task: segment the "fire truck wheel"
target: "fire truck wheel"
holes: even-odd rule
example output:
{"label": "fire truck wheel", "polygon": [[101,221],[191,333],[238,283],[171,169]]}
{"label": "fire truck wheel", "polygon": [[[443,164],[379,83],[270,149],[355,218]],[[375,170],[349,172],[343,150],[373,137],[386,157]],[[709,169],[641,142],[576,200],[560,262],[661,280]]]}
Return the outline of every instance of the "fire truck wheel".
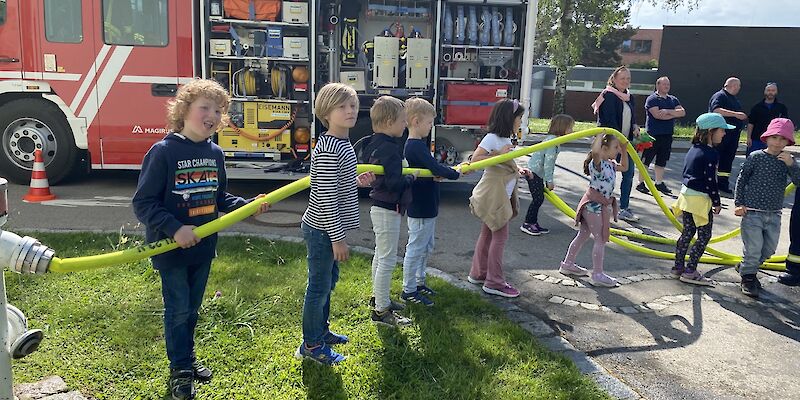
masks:
{"label": "fire truck wheel", "polygon": [[48,179],[50,184],[56,184],[69,176],[75,168],[78,159],[73,137],[68,124],[60,110],[47,101],[36,99],[20,99],[8,103],[0,107],[0,164],[0,173],[12,182],[23,184],[29,184],[34,158],[34,151],[38,149],[42,151]]}

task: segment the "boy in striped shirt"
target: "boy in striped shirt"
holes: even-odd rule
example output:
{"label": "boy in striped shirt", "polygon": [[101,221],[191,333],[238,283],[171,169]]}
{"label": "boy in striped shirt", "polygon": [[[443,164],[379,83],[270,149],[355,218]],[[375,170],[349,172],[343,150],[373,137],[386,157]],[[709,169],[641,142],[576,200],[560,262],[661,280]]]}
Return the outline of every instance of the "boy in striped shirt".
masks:
{"label": "boy in striped shirt", "polygon": [[357,187],[369,187],[375,179],[374,173],[366,173],[356,176],[356,155],[349,141],[349,129],[355,125],[358,112],[359,101],[356,92],[349,86],[338,83],[332,83],[325,86],[319,91],[314,104],[316,114],[328,131],[320,135],[312,153],[310,173],[311,187],[308,207],[302,218],[302,230],[308,253],[308,279],[303,308],[303,342],[295,353],[298,358],[308,358],[326,365],[342,362],[345,358],[329,346],[347,343],[347,336],[334,333],[329,329],[330,294],[338,280],[339,270],[338,263],[347,260],[349,254],[345,231],[359,229],[359,215]]}

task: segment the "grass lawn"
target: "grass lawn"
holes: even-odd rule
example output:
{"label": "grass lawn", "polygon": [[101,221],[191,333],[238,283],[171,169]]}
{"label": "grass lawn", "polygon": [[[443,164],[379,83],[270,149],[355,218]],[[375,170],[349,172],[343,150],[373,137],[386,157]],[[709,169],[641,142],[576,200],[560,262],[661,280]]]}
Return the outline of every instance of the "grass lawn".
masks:
{"label": "grass lawn", "polygon": [[[407,313],[416,324],[398,331],[375,327],[368,319],[367,300],[371,291],[369,258],[357,255],[341,267],[341,278],[334,293],[331,312],[333,330],[349,335],[352,342],[338,349],[349,357],[343,364],[330,368],[292,358],[301,337],[301,312],[306,277],[305,248],[301,245],[241,237],[220,238],[219,257],[214,263],[196,335],[197,354],[216,373],[212,383],[199,386],[199,399],[296,399],[301,398],[356,399],[609,399],[567,359],[545,350],[529,334],[504,317],[501,311],[478,296],[433,278],[430,285],[439,292],[433,309],[413,305]],[[133,264],[79,273],[28,277],[6,272],[9,300],[26,313],[31,327],[45,330],[45,339],[37,352],[14,363],[15,382],[32,382],[52,374],[61,375],[70,387],[100,399],[157,399],[166,396],[167,365],[162,334],[162,307],[159,278],[146,260]],[[115,235],[33,233],[37,238],[65,257],[95,254],[134,244],[140,238]],[[394,292],[400,291],[399,267],[392,284]],[[215,291],[221,291],[221,297],[213,299]]]}
{"label": "grass lawn", "polygon": [[[547,133],[550,120],[545,119],[531,118],[528,125],[530,133]],[[695,131],[695,127],[693,126],[676,125],[674,137],[677,140],[691,140]],[[578,131],[597,127],[596,122],[586,122],[576,121],[574,131]],[[740,139],[740,143],[746,143],[747,139],[746,130],[743,130]],[[795,142],[800,144],[800,131],[795,131]]]}

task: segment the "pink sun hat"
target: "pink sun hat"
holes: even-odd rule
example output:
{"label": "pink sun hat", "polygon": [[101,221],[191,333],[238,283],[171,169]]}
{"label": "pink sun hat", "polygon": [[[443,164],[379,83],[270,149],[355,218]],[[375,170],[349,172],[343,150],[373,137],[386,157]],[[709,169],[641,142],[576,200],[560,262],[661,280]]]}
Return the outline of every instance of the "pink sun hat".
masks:
{"label": "pink sun hat", "polygon": [[767,129],[760,137],[761,141],[765,142],[768,137],[778,135],[786,138],[790,145],[795,145],[794,134],[795,127],[791,120],[786,118],[775,118],[770,123]]}

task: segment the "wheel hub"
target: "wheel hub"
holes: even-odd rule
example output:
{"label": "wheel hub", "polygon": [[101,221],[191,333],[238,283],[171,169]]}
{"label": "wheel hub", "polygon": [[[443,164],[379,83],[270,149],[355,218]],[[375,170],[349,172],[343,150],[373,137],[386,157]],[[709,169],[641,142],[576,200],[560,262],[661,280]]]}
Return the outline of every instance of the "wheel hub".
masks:
{"label": "wheel hub", "polygon": [[6,154],[11,161],[19,167],[26,169],[32,169],[35,150],[41,150],[44,159],[45,165],[49,164],[56,152],[56,144],[55,137],[51,129],[47,125],[40,121],[32,118],[23,118],[15,121],[10,124],[5,131],[3,137],[3,147]]}

